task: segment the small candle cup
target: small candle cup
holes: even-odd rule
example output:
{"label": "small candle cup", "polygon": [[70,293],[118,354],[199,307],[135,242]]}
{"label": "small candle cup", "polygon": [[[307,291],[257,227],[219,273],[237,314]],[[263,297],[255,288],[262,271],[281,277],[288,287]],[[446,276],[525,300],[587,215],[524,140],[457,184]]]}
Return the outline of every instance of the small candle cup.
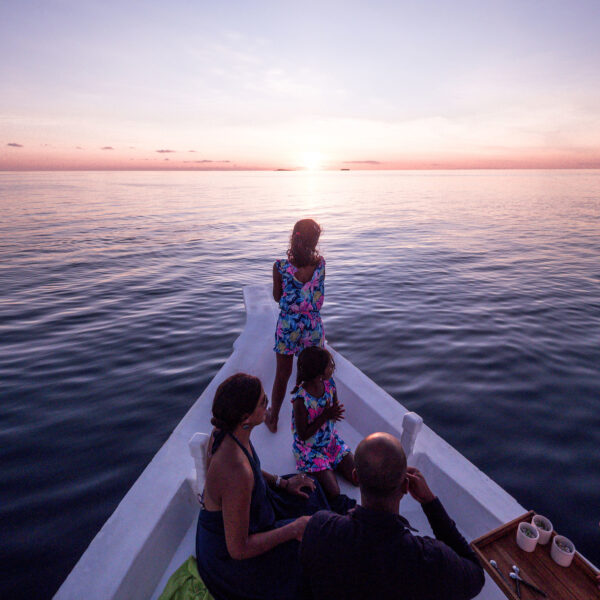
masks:
{"label": "small candle cup", "polygon": [[575,545],[567,538],[557,534],[552,540],[551,551],[551,557],[557,564],[563,567],[569,567],[575,555]]}
{"label": "small candle cup", "polygon": [[547,518],[541,515],[535,515],[532,519],[532,524],[538,529],[539,537],[538,544],[542,545],[546,545],[550,540],[552,534],[553,528],[551,521]]}
{"label": "small candle cup", "polygon": [[516,539],[517,545],[526,552],[533,552],[538,542],[540,535],[538,529],[533,524],[526,522],[520,522],[517,528]]}

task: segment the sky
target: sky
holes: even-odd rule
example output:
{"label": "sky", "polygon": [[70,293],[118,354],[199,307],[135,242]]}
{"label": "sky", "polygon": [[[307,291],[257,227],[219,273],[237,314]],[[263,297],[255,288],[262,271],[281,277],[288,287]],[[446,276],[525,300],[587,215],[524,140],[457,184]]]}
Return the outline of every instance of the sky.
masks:
{"label": "sky", "polygon": [[303,1],[171,1],[0,0],[0,170],[57,169],[279,169],[600,168],[600,4],[599,0],[487,0]]}

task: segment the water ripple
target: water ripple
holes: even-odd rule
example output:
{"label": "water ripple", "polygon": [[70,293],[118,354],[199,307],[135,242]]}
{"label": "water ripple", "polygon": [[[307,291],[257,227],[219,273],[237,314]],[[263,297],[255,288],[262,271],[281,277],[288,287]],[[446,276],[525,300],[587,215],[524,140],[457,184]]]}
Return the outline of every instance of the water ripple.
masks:
{"label": "water ripple", "polygon": [[327,297],[323,312],[328,341],[517,498],[525,506],[549,515],[589,558],[599,564],[597,520],[600,492],[597,450],[600,446],[600,365],[599,172],[483,172],[323,173],[60,173],[0,174],[0,286],[0,381],[3,409],[0,415],[0,516],[4,524],[0,547],[9,576],[0,596],[51,596],[104,521],[228,356],[244,322],[242,285],[269,280],[273,260],[283,255],[294,218],[311,214],[325,226],[321,248],[328,261]]}

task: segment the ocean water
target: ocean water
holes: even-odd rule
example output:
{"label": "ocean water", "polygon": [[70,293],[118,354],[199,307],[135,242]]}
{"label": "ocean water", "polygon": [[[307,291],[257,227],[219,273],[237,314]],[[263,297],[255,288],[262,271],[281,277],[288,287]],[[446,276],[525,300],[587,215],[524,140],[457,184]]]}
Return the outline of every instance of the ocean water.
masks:
{"label": "ocean water", "polygon": [[284,256],[291,228],[296,219],[311,215],[324,226],[320,247],[328,265],[323,317],[329,342],[405,406],[421,414],[429,425],[524,505],[548,516],[597,565],[600,558],[600,171],[424,171],[420,172],[54,173],[0,173],[0,549],[3,598],[50,598],[109,515],[228,356],[244,322],[242,285],[270,280],[272,261]]}

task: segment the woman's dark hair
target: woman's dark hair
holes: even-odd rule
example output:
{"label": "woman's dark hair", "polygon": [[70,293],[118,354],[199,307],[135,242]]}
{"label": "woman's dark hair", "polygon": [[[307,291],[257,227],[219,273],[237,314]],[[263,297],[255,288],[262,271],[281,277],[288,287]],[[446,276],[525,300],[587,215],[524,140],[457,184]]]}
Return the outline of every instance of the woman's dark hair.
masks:
{"label": "woman's dark hair", "polygon": [[335,364],[332,356],[326,349],[316,346],[306,348],[298,355],[296,385],[292,391],[292,395],[296,393],[300,385],[304,382],[311,381],[325,372],[330,363],[335,370]]}
{"label": "woman's dark hair", "polygon": [[227,431],[233,431],[246,415],[254,411],[260,398],[262,386],[259,378],[243,373],[238,373],[231,376],[221,383],[217,389],[213,402],[211,423],[217,428]]}
{"label": "woman's dark hair", "polygon": [[317,244],[321,233],[321,228],[313,219],[302,219],[295,224],[290,240],[290,246],[287,252],[288,259],[296,268],[317,264],[321,257],[316,249]]}

